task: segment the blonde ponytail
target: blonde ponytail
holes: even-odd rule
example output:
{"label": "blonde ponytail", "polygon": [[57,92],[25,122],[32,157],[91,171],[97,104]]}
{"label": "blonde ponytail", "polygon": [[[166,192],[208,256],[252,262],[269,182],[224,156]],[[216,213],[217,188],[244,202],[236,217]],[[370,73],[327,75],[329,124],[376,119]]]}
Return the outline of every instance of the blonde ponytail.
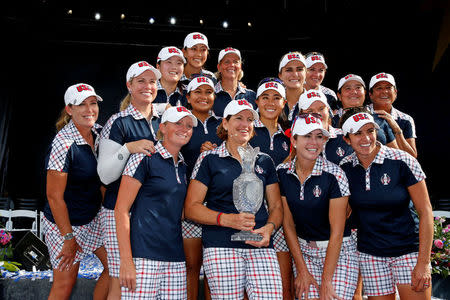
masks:
{"label": "blonde ponytail", "polygon": [[126,109],[129,105],[131,102],[131,94],[127,94],[121,102],[120,105],[120,111],[122,111]]}
{"label": "blonde ponytail", "polygon": [[65,108],[63,108],[57,121],[55,125],[57,130],[58,131],[59,131],[66,125],[70,122],[71,118],[71,117],[67,112]]}

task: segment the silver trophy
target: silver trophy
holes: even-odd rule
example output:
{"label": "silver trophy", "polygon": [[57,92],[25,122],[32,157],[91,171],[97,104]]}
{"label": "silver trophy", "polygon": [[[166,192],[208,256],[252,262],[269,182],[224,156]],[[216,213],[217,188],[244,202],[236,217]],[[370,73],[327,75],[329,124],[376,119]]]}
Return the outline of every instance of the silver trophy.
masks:
{"label": "silver trophy", "polygon": [[[250,146],[246,146],[248,148],[238,147],[238,153],[240,154],[242,161],[242,172],[239,177],[233,181],[233,201],[236,208],[239,212],[244,212],[254,214],[256,214],[260,207],[263,201],[263,196],[264,192],[263,183],[254,172],[254,168],[257,155],[259,152],[259,147],[253,148]],[[251,232],[252,231],[241,231],[231,235],[231,241],[258,241],[262,240],[262,236]]]}

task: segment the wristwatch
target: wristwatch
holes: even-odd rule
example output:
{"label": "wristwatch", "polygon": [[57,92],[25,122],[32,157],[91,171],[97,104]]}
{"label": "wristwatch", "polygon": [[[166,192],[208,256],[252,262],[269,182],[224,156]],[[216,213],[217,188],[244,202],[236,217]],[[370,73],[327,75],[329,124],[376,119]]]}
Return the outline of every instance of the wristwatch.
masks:
{"label": "wristwatch", "polygon": [[70,232],[68,233],[63,236],[64,240],[70,240],[74,238],[73,232]]}

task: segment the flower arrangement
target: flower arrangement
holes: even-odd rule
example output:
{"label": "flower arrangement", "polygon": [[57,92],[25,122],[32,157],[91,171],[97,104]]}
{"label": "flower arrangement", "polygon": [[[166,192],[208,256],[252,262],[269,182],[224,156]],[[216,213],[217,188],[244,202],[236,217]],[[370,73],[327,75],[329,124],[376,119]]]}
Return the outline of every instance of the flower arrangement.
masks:
{"label": "flower arrangement", "polygon": [[435,217],[434,222],[434,237],[432,249],[431,254],[432,274],[440,274],[445,279],[450,273],[450,224],[446,225],[445,226],[446,220],[444,217]]}
{"label": "flower arrangement", "polygon": [[17,267],[21,265],[20,263],[9,261],[13,256],[13,250],[11,242],[12,237],[11,233],[6,231],[3,229],[0,230],[0,268],[3,268],[9,271],[15,272],[21,270]]}

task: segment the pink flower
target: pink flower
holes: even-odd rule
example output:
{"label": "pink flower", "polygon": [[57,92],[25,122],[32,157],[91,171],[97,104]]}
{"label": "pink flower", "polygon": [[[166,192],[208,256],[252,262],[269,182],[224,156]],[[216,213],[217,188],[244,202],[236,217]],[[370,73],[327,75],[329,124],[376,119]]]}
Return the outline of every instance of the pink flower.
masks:
{"label": "pink flower", "polygon": [[444,245],[443,241],[439,239],[435,239],[437,240],[434,240],[434,244],[437,248],[442,249]]}

